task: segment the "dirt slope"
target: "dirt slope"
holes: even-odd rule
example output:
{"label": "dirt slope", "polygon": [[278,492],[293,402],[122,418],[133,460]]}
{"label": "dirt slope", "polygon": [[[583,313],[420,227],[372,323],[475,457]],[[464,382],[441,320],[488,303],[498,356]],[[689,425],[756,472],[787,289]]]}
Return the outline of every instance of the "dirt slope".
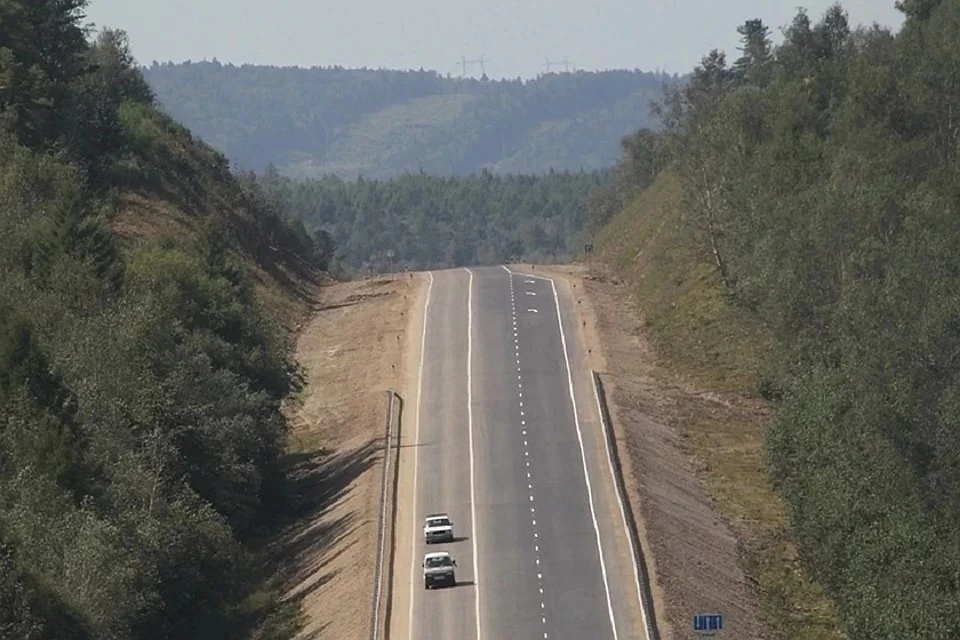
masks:
{"label": "dirt slope", "polygon": [[293,448],[298,507],[296,522],[282,537],[283,554],[291,563],[286,580],[286,598],[299,601],[303,625],[297,638],[328,638],[340,640],[364,640],[368,637],[370,606],[373,597],[380,481],[382,469],[382,440],[387,408],[386,390],[402,388],[409,311],[423,280],[406,274],[331,285],[321,289],[321,306],[303,328],[298,343],[298,360],[306,368],[307,386],[300,406],[295,410]]}

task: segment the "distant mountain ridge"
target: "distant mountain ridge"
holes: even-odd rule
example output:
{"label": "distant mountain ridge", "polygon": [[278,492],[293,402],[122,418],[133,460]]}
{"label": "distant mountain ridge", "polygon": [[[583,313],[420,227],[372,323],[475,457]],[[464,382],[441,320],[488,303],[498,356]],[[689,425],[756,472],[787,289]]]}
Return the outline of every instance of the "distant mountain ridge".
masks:
{"label": "distant mountain ridge", "polygon": [[191,62],[154,64],[142,70],[163,108],[243,169],[261,171],[271,164],[290,177],[315,177],[330,173],[345,178],[385,178],[419,170],[438,175],[462,175],[487,170],[499,173],[546,173],[553,170],[592,170],[613,165],[619,156],[621,138],[639,128],[656,126],[649,115],[649,103],[661,95],[663,85],[679,81],[676,75],[633,70],[544,74],[528,81],[444,77],[436,72],[359,69],[278,67]]}

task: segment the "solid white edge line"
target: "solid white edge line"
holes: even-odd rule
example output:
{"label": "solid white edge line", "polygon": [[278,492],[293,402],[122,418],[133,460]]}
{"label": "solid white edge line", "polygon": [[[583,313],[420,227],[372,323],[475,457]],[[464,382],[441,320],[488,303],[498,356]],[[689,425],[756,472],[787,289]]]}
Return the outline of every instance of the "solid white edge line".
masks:
{"label": "solid white edge line", "polygon": [[[569,396],[572,404],[586,487],[587,489],[592,521],[596,537],[603,581],[609,616],[614,640],[619,639],[610,591],[600,532],[594,502],[580,423],[567,347],[563,325],[558,295],[554,279],[540,276],[530,276],[550,282],[555,300],[558,324],[567,372]],[[515,273],[505,266],[501,264],[508,273]]]}
{"label": "solid white edge line", "polygon": [[[616,479],[609,442],[605,433],[604,440],[609,472],[614,486],[621,515],[624,531],[628,541],[632,539],[627,520],[625,506],[619,492],[616,488]],[[637,594],[637,598],[643,626],[644,639],[649,640],[649,632],[647,612],[642,597],[638,563],[635,554],[630,552]],[[598,414],[602,428],[606,429],[608,426],[603,416],[599,395],[596,383],[591,379]]]}
{"label": "solid white edge line", "polygon": [[408,623],[408,637],[413,639],[415,587],[418,582],[415,577],[416,573],[417,545],[419,530],[419,523],[417,515],[417,503],[418,485],[417,481],[419,454],[419,440],[424,361],[429,309],[434,279],[432,272],[427,272],[429,279],[425,303],[423,312],[420,360],[418,367],[417,410],[415,422],[414,445],[413,498],[412,502],[413,522],[413,531],[411,551],[410,585]]}
{"label": "solid white edge line", "polygon": [[480,588],[478,554],[478,531],[476,521],[474,443],[473,428],[472,389],[472,361],[473,343],[472,317],[473,287],[474,275],[472,270],[466,269],[469,275],[468,294],[468,355],[467,378],[467,400],[469,444],[471,518],[472,536],[471,534],[474,574],[476,634],[477,640],[482,638],[480,608]]}

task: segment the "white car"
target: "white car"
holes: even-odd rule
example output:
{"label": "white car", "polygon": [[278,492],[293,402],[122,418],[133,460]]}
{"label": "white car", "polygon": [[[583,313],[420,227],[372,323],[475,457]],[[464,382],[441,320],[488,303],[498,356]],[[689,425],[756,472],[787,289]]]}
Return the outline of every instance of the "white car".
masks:
{"label": "white car", "polygon": [[433,586],[439,585],[452,586],[456,586],[456,579],[455,572],[456,562],[447,551],[426,553],[423,563],[422,562],[425,589],[429,589]]}
{"label": "white car", "polygon": [[453,523],[446,513],[436,513],[425,516],[424,534],[426,543],[429,544],[436,542],[451,542],[454,540],[453,527]]}

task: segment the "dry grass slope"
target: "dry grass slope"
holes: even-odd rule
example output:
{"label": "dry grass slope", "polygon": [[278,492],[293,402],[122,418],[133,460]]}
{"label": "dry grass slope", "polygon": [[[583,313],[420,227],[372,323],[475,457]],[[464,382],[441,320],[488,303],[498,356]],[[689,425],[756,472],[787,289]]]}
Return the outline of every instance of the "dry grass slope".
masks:
{"label": "dry grass slope", "polygon": [[[717,512],[735,536],[739,566],[758,601],[760,617],[772,636],[792,640],[814,640],[843,637],[834,608],[799,563],[781,498],[771,489],[763,450],[772,407],[758,398],[756,391],[763,372],[775,363],[777,345],[753,318],[728,304],[708,257],[698,248],[683,217],[679,180],[666,174],[602,230],[596,240],[599,278],[587,279],[586,288],[598,306],[600,329],[609,346],[616,331],[622,332],[623,353],[612,354],[632,362],[620,373],[633,382],[621,382],[617,402],[627,419],[627,429],[651,429],[661,420],[671,428],[660,435],[681,450]],[[663,584],[667,599],[679,603],[697,602],[696,581],[679,575],[675,582]],[[657,463],[636,449],[631,452],[635,469]],[[670,620],[688,628],[687,612],[674,608]],[[666,542],[663,553],[668,555],[682,542]],[[636,317],[636,325],[627,329],[622,318]],[[647,492],[640,500],[658,501]],[[684,572],[679,560],[671,571]],[[710,571],[705,567],[689,567],[685,570]]]}
{"label": "dry grass slope", "polygon": [[229,237],[232,249],[253,276],[259,301],[277,321],[290,328],[306,318],[316,285],[329,281],[327,276],[314,270],[288,248],[270,240],[269,222],[231,172],[225,158],[212,148],[196,140],[189,130],[161,113],[139,105],[128,105],[121,109],[121,118],[133,150],[117,167],[117,179],[122,186],[117,194],[110,226],[125,246],[131,246],[141,239],[165,239],[186,243],[202,241],[204,224],[218,224],[222,234]]}

